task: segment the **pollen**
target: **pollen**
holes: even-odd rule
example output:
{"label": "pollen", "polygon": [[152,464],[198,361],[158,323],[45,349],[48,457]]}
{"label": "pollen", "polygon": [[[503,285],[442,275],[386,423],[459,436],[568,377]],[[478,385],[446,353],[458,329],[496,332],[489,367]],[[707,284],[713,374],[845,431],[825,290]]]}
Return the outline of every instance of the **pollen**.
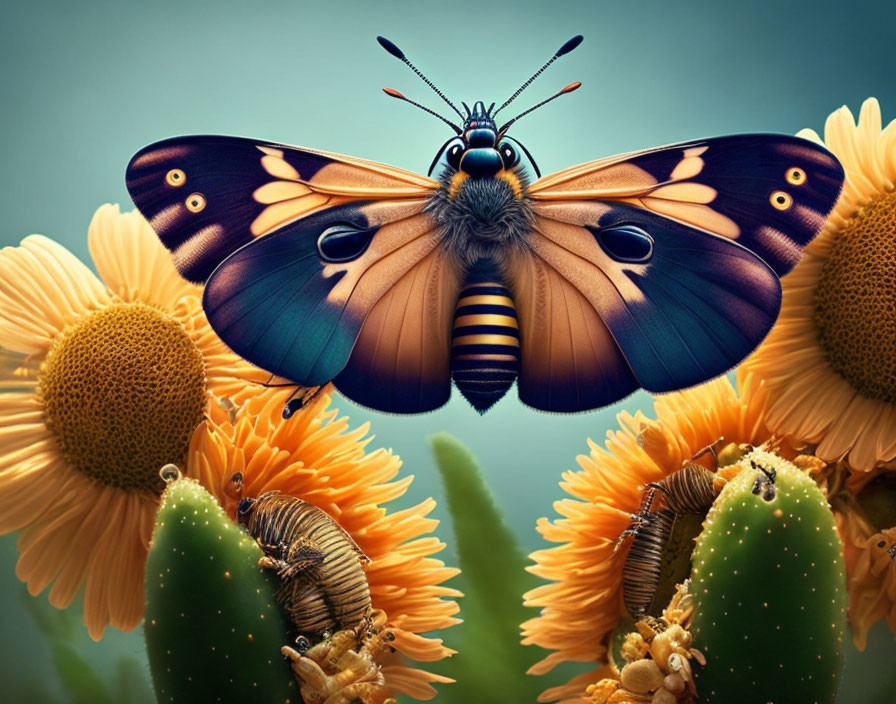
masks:
{"label": "pollen", "polygon": [[165,464],[183,464],[191,434],[203,418],[206,396],[205,366],[202,354],[180,323],[156,308],[142,303],[119,303],[90,314],[63,330],[56,338],[39,372],[39,390],[46,424],[55,435],[62,452],[72,466],[102,484],[126,490],[147,490],[160,494],[165,485],[158,473]]}
{"label": "pollen", "polygon": [[896,345],[891,344],[896,337],[896,193],[889,193],[876,198],[859,209],[836,236],[817,283],[815,294],[815,319],[819,341],[828,363],[858,391],[866,397],[896,404]]}

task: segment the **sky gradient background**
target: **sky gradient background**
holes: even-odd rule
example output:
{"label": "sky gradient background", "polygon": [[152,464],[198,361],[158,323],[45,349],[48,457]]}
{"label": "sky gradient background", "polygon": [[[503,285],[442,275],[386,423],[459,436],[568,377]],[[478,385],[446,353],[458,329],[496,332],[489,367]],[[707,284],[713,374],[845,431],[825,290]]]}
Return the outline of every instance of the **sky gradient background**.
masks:
{"label": "sky gradient background", "polygon": [[[13,245],[32,232],[54,237],[87,261],[86,228],[95,209],[106,201],[132,208],[123,181],[129,156],[147,143],[177,134],[204,133],[252,136],[364,157],[424,172],[449,130],[435,119],[382,95],[380,88],[389,85],[435,108],[438,98],[373,41],[376,34],[388,35],[452,100],[503,100],[571,35],[584,34],[584,45],[555,64],[518,102],[521,110],[572,81],[583,81],[582,89],[518,123],[513,134],[528,147],[544,173],[606,155],[692,138],[751,131],[795,132],[807,126],[820,130],[828,113],[845,103],[856,112],[866,96],[879,97],[886,121],[896,116],[895,44],[896,6],[890,2],[659,3],[547,2],[432,3],[414,2],[181,2],[18,3],[5,9],[0,33],[3,179],[0,191],[0,245]],[[370,419],[377,444],[395,448],[416,480],[405,503],[442,495],[426,439],[433,432],[446,429],[467,443],[479,458],[510,525],[527,552],[543,545],[533,526],[562,494],[557,484],[561,471],[575,467],[576,454],[587,452],[586,437],[601,441],[620,410],[650,409],[650,398],[641,392],[607,410],[572,416],[546,415],[521,406],[513,391],[482,418],[458,395],[441,411],[417,417],[390,416],[361,409],[340,398],[337,404],[356,424]],[[0,620],[0,677],[47,658],[46,646],[20,604],[13,537],[0,539],[0,592],[7,605]],[[124,649],[142,658],[140,638],[116,634],[96,647],[85,640],[84,656],[102,663],[111,651]],[[848,680],[877,666],[868,655],[851,663]],[[890,664],[894,656],[890,635],[878,628],[877,642],[887,642]],[[451,546],[450,522],[439,533]]]}

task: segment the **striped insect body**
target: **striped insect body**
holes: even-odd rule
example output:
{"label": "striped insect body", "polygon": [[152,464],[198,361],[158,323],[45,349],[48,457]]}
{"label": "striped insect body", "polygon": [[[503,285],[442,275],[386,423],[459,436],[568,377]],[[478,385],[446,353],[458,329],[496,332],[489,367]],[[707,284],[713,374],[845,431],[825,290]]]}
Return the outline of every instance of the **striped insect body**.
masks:
{"label": "striped insect body", "polygon": [[623,599],[627,610],[633,618],[643,618],[668,603],[676,584],[686,578],[689,568],[690,551],[703,519],[717,496],[717,491],[714,485],[714,472],[696,461],[702,456],[710,453],[717,464],[716,446],[720,444],[721,440],[697,453],[679,469],[657,482],[651,482],[646,486],[639,512],[633,516],[629,527],[620,535],[617,547],[627,538],[632,538],[623,568]]}
{"label": "striped insect body", "polygon": [[664,504],[676,514],[705,514],[711,506],[716,496],[716,492],[713,485],[714,473],[705,467],[694,462],[688,462],[680,469],[658,482],[647,484],[648,488],[662,492]]}
{"label": "striped insect body", "polygon": [[297,634],[310,642],[317,642],[339,631],[356,630],[359,639],[366,632],[372,609],[371,600],[364,564],[369,560],[348,534],[325,512],[300,498],[272,491],[255,498],[243,498],[239,504],[238,517],[265,553],[259,564],[275,571],[282,582],[276,597],[290,617]]}
{"label": "striped insect body", "polygon": [[451,355],[451,376],[457,388],[479,413],[483,413],[503,397],[513,384],[519,372],[520,364],[520,352],[519,329],[516,311],[510,291],[505,287],[497,273],[480,267],[468,275],[467,282],[460,294],[454,314]]}
{"label": "striped insect body", "polygon": [[637,618],[647,615],[660,582],[662,566],[662,557],[673,528],[676,516],[673,511],[664,508],[651,513],[648,508],[637,515],[628,529],[634,537],[624,564],[622,586],[625,606],[632,617]]}

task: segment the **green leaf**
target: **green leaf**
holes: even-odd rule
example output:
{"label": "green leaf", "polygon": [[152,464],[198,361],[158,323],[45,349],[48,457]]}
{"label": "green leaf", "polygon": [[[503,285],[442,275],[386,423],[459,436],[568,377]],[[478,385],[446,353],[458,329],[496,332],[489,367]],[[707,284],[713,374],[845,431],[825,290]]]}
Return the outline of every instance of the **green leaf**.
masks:
{"label": "green leaf", "polygon": [[[71,702],[78,704],[82,702],[96,704],[111,703],[112,699],[100,676],[88,661],[81,657],[71,642],[76,637],[78,629],[77,617],[68,610],[60,610],[53,607],[43,598],[30,596],[24,586],[20,593],[21,602],[48,641],[53,662],[63,690]],[[50,701],[50,696],[41,689],[34,688],[29,697],[29,701]],[[30,691],[38,683],[33,683],[27,686]]]}
{"label": "green leaf", "polygon": [[479,704],[515,702],[533,702],[546,685],[543,679],[525,676],[526,670],[544,654],[540,649],[520,645],[520,624],[534,614],[522,605],[522,594],[538,584],[537,580],[525,571],[527,560],[505,522],[480,469],[471,452],[457,439],[445,432],[430,438],[444,486],[455,535],[461,575],[454,585],[466,594],[460,606],[464,623],[446,634],[446,642],[458,651],[440,670],[457,680],[456,684],[440,688],[440,701],[448,704],[475,701]]}
{"label": "green leaf", "polygon": [[32,617],[40,630],[49,640],[70,640],[75,637],[78,627],[78,622],[75,616],[67,610],[62,610],[52,607],[46,599],[41,597],[32,597],[24,586],[20,589],[20,600],[23,607]]}
{"label": "green leaf", "polygon": [[111,704],[112,699],[106,687],[98,675],[70,644],[56,640],[52,645],[52,654],[55,665],[64,689],[74,704]]}

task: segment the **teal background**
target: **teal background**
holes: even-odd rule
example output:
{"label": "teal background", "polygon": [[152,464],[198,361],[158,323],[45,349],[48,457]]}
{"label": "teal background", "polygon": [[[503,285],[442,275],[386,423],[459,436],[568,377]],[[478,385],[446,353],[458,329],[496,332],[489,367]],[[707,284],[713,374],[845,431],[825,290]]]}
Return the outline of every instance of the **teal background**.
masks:
{"label": "teal background", "polygon": [[[376,34],[386,34],[454,100],[503,100],[572,34],[585,34],[584,45],[558,62],[514,104],[521,110],[574,80],[584,82],[581,90],[530,116],[513,128],[546,173],[599,156],[697,137],[748,131],[795,132],[806,125],[821,130],[826,114],[845,103],[857,113],[862,99],[875,94],[882,102],[885,120],[896,116],[893,46],[896,38],[896,4],[891,2],[641,3],[565,2],[364,2],[314,3],[310,2],[181,2],[4,3],[0,35],[0,84],[3,158],[0,245],[11,245],[34,231],[53,237],[87,260],[86,229],[94,209],[106,201],[130,207],[122,176],[130,155],[149,142],[177,134],[218,133],[260,137],[370,158],[423,172],[449,131],[439,121],[381,94],[387,85],[440,110],[438,98],[373,41]],[[649,409],[649,397],[640,393],[611,408],[574,416],[547,415],[525,408],[511,394],[481,418],[457,395],[443,410],[418,417],[387,416],[338,401],[355,423],[370,419],[379,444],[394,448],[417,478],[404,503],[442,494],[425,437],[438,430],[449,430],[473,448],[519,542],[527,552],[542,546],[533,524],[563,495],[557,485],[561,471],[575,467],[575,455],[587,451],[586,436],[601,440],[620,410]],[[47,661],[48,647],[20,603],[14,572],[14,538],[0,539],[0,594],[6,603],[0,623],[0,680]],[[879,627],[874,648],[860,657],[851,652],[846,682],[862,682],[864,703],[892,672],[893,639]],[[113,633],[98,646],[82,638],[81,655],[105,668],[117,651],[143,658],[139,638]],[[440,533],[450,544],[445,559],[454,562],[448,522]],[[58,692],[58,682],[41,674],[47,689]]]}

